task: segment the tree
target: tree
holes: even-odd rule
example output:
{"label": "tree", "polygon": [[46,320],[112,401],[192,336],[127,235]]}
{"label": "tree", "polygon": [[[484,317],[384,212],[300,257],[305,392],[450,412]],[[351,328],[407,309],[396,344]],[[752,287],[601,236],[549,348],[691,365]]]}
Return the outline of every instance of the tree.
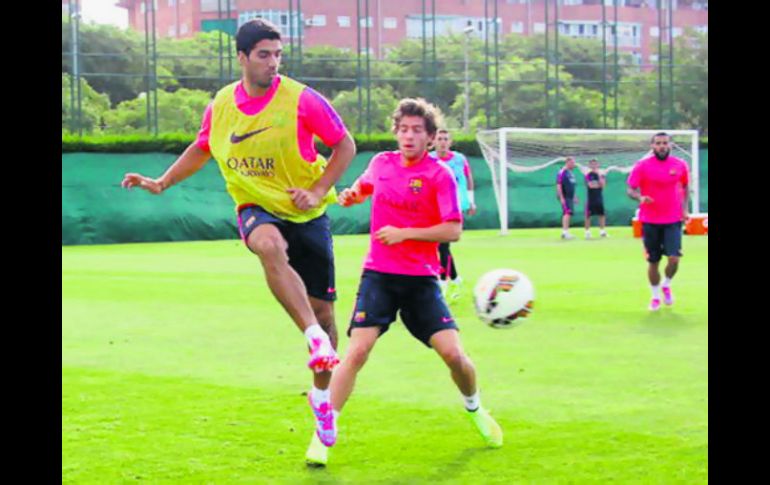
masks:
{"label": "tree", "polygon": [[[145,70],[144,40],[134,31],[121,29],[114,26],[89,23],[79,25],[79,66],[83,76],[96,91],[108,94],[110,101],[115,104],[136,97],[143,87]],[[72,52],[70,24],[62,19],[62,73],[72,73]]]}
{"label": "tree", "polygon": [[[372,132],[388,132],[391,128],[391,116],[399,100],[390,85],[372,88],[370,94],[371,115],[369,121]],[[342,118],[350,131],[356,133],[359,121],[361,122],[362,130],[366,130],[366,120],[362,118],[359,120],[359,116],[366,116],[366,93],[362,91],[363,109],[359,111],[358,89],[341,92],[333,99],[332,103],[335,109]]]}
{"label": "tree", "polygon": [[[674,112],[669,125],[674,128],[698,129],[706,135],[708,131],[708,38],[706,34],[687,29],[674,43]],[[668,77],[664,77],[664,106],[660,106],[660,95],[657,69],[652,71],[640,73],[630,77],[627,84],[622,85],[620,93],[621,112],[626,126],[633,128],[660,128],[662,114],[669,114],[669,94]]]}
{"label": "tree", "polygon": [[[183,88],[171,93],[164,91],[158,91],[158,131],[162,133],[171,132],[197,133],[200,127],[201,120],[206,107],[211,100],[211,96],[208,92],[200,90],[190,90]],[[120,103],[116,108],[104,114],[105,131],[112,133],[128,134],[148,132],[147,119],[147,99],[145,93],[141,93],[137,98]]]}
{"label": "tree", "polygon": [[[85,79],[80,78],[81,98],[81,110],[79,122],[73,118],[72,94],[71,89],[72,83],[69,75],[62,73],[62,131],[77,133],[81,129],[86,134],[98,133],[101,131],[104,114],[109,110],[110,102],[107,95],[96,92]],[[77,104],[77,97],[75,97],[75,107]]]}

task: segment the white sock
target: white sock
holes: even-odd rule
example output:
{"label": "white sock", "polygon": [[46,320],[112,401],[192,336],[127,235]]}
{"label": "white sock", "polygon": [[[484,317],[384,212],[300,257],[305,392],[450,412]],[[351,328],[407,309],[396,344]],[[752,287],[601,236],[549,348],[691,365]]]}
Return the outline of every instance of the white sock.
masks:
{"label": "white sock", "polygon": [[660,299],[661,294],[660,285],[655,286],[651,285],[652,295],[653,298],[656,299]]}
{"label": "white sock", "polygon": [[333,412],[334,420],[338,422],[339,416],[341,412],[333,409],[332,412]]}
{"label": "white sock", "polygon": [[323,330],[319,324],[314,324],[305,329],[304,333],[309,343],[314,339],[319,338],[324,340],[328,340],[328,336],[324,330]]}
{"label": "white sock", "polygon": [[466,410],[471,411],[476,411],[480,406],[480,397],[478,389],[476,393],[471,396],[467,396],[463,395],[463,399],[465,404]]}
{"label": "white sock", "polygon": [[670,278],[666,277],[665,276],[662,285],[662,287],[670,288],[672,280]]}
{"label": "white sock", "polygon": [[313,386],[311,390],[311,399],[314,406],[318,407],[324,402],[330,402],[330,391],[328,388],[324,390],[319,389]]}

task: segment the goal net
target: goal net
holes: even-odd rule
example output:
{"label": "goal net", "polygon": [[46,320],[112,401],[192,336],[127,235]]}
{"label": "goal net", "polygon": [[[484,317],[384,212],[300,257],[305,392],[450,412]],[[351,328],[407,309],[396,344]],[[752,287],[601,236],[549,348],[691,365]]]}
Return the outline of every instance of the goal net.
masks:
{"label": "goal net", "polygon": [[542,170],[556,164],[560,165],[570,156],[575,158],[578,168],[582,171],[588,170],[588,160],[595,159],[599,162],[600,170],[605,173],[617,172],[627,174],[637,161],[651,154],[650,141],[654,134],[664,131],[672,137],[671,154],[687,162],[690,169],[690,200],[693,214],[698,212],[698,132],[694,130],[653,130],[555,129],[511,128],[478,131],[476,137],[491,173],[499,216],[501,233],[506,235],[508,228],[508,213],[510,209],[508,199],[509,179],[517,174]]}

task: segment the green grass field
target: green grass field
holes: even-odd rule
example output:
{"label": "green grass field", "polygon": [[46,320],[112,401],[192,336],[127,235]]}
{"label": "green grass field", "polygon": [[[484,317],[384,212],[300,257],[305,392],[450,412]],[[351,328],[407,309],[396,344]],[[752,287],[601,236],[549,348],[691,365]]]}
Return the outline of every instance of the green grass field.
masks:
{"label": "green grass field", "polygon": [[[641,244],[628,227],[610,228],[610,240],[560,242],[558,229],[517,230],[502,238],[494,231],[468,231],[452,250],[466,283],[461,299],[452,305],[464,346],[476,365],[483,402],[505,429],[504,448],[487,449],[466,417],[458,393],[440,359],[397,324],[378,342],[341,417],[339,438],[325,469],[307,469],[303,457],[314,427],[304,393],[311,386],[304,340],[267,289],[259,262],[237,241],[62,247],[62,483],[70,484],[162,483],[167,484],[229,484],[274,483],[375,484],[451,483],[462,484],[696,484],[708,482],[708,237],[684,237],[684,257],[673,287],[677,304],[652,315],[646,309],[649,297]],[[535,313],[526,324],[511,330],[489,329],[473,317],[471,285],[483,273],[499,266],[525,271],[536,287]],[[369,235],[336,237],[338,327],[343,335],[351,310]],[[340,339],[343,354],[348,338]]]}

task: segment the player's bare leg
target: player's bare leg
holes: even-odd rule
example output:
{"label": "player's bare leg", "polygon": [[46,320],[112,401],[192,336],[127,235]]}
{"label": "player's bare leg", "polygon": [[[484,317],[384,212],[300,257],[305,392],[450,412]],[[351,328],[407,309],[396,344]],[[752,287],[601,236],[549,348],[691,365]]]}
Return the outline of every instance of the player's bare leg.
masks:
{"label": "player's bare leg", "polygon": [[664,303],[667,305],[672,305],[674,301],[673,293],[670,287],[672,280],[678,269],[679,257],[677,256],[670,256],[666,267],[664,273],[666,277],[662,284],[662,291],[664,298]]}
{"label": "player's bare leg", "polygon": [[605,227],[606,223],[606,215],[601,215],[603,216],[599,216],[600,236],[601,237],[608,237]]}
{"label": "player's bare leg", "polygon": [[336,412],[341,412],[353,389],[357,374],[365,364],[372,349],[380,333],[380,327],[361,327],[352,329],[348,347],[342,361],[333,374],[330,385],[332,404]]}
{"label": "player's bare leg", "polygon": [[305,286],[300,277],[289,264],[287,252],[288,245],[278,229],[273,224],[262,224],[252,231],[249,236],[247,242],[248,248],[259,257],[262,264],[266,280],[271,291],[284,308],[299,329],[305,333],[311,347],[311,359],[308,366],[316,372],[332,369],[339,361],[328,336],[322,329],[318,323],[308,298]]}
{"label": "player's bare leg", "polygon": [[503,433],[500,427],[487,411],[481,406],[480,399],[476,383],[476,373],[473,364],[462,348],[457,331],[453,329],[445,329],[433,334],[430,339],[430,343],[449,368],[453,380],[462,394],[468,415],[488,445],[492,447],[500,447],[503,443]]}
{"label": "player's bare leg", "polygon": [[661,279],[659,269],[659,261],[655,262],[650,262],[648,265],[648,278],[652,292],[652,298],[649,306],[649,310],[656,311],[660,308],[661,299],[660,282]]}
{"label": "player's bare leg", "polygon": [[573,239],[573,237],[569,232],[570,223],[571,215],[568,213],[562,215],[562,239]]}
{"label": "player's bare leg", "polygon": [[590,213],[586,210],[584,222],[585,232],[585,238],[590,240],[591,236],[590,230],[591,224],[591,218]]}

